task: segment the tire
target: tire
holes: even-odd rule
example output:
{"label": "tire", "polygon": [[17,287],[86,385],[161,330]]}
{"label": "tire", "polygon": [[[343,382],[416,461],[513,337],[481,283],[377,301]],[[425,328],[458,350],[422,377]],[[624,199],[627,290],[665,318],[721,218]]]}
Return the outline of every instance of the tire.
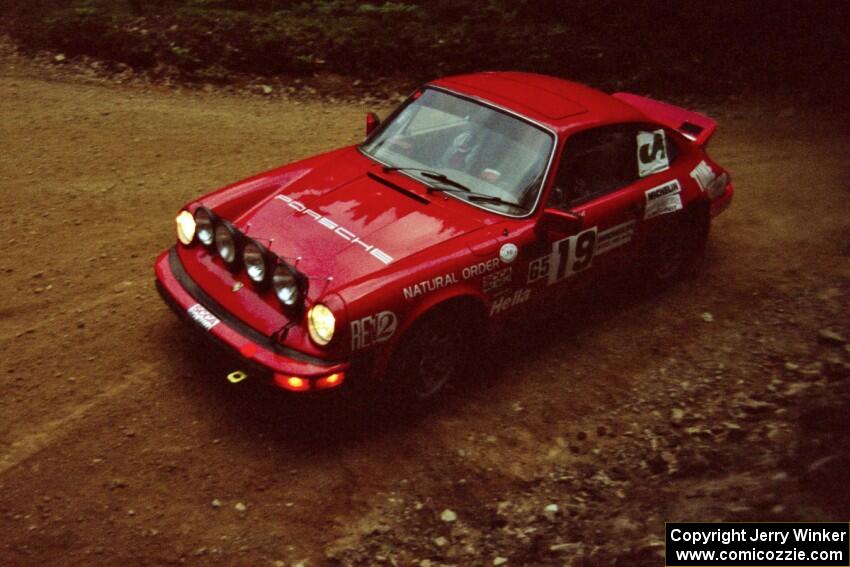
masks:
{"label": "tire", "polygon": [[705,207],[695,207],[682,214],[670,217],[665,224],[661,225],[648,235],[643,254],[641,275],[644,282],[653,288],[662,287],[678,280],[695,268],[704,255],[710,226],[710,217]]}
{"label": "tire", "polygon": [[427,408],[444,394],[451,384],[461,376],[468,366],[474,343],[474,331],[469,318],[464,318],[464,310],[453,311],[441,309],[437,312],[426,315],[411,328],[402,339],[389,365],[385,391],[390,402],[406,410]]}

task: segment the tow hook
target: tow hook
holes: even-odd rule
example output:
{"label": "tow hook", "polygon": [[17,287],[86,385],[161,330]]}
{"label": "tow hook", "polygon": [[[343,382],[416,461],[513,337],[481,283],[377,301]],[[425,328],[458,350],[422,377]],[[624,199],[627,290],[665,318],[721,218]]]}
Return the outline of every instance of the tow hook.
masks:
{"label": "tow hook", "polygon": [[247,373],[241,370],[235,370],[227,375],[227,379],[231,384],[236,384],[244,380],[248,377]]}

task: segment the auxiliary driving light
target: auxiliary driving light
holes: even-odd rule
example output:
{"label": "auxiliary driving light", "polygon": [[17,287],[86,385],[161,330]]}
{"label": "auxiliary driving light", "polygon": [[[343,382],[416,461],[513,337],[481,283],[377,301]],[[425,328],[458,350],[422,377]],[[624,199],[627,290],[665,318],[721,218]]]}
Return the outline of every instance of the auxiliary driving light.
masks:
{"label": "auxiliary driving light", "polygon": [[246,272],[249,278],[253,283],[258,285],[265,282],[268,275],[268,255],[264,247],[252,240],[248,240],[243,247],[243,263]]}
{"label": "auxiliary driving light", "polygon": [[221,259],[229,266],[234,266],[237,260],[237,244],[235,231],[227,222],[220,222],[215,226],[214,235],[215,247]]}
{"label": "auxiliary driving light", "polygon": [[299,305],[301,298],[301,290],[296,273],[290,266],[284,263],[280,263],[275,269],[272,278],[274,292],[279,301],[287,308],[294,308]]}
{"label": "auxiliary driving light", "polygon": [[212,214],[209,210],[203,207],[199,207],[194,214],[194,219],[196,227],[196,233],[199,241],[206,247],[212,247],[214,243],[214,222]]}

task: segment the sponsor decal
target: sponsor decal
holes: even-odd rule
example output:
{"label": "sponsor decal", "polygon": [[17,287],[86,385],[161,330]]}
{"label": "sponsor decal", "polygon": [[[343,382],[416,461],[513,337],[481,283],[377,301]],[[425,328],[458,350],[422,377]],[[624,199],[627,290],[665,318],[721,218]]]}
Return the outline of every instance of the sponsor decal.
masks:
{"label": "sponsor decal", "polygon": [[546,278],[548,286],[562,281],[590,267],[594,258],[631,242],[634,236],[636,223],[633,219],[601,231],[595,226],[570,237],[554,242],[551,254],[533,260],[529,265],[527,283],[533,283]]}
{"label": "sponsor decal", "polygon": [[483,275],[491,272],[500,266],[499,259],[493,258],[489,260],[470,265],[462,270],[462,276],[464,280]]}
{"label": "sponsor decal", "polygon": [[527,302],[531,294],[531,289],[525,288],[518,289],[512,294],[504,295],[494,300],[491,305],[490,314],[491,317],[502,313],[518,305]]}
{"label": "sponsor decal", "polygon": [[[458,283],[460,280],[456,272],[451,272],[434,277],[403,288],[403,295],[406,300],[410,300],[420,296]],[[493,258],[489,260],[476,263],[463,268],[460,273],[460,278],[466,280],[490,273],[501,265],[499,258]]]}
{"label": "sponsor decal", "polygon": [[507,243],[502,246],[500,250],[499,257],[504,263],[509,264],[513,262],[517,257],[518,253],[518,249],[516,245],[512,243]]}
{"label": "sponsor decal", "polygon": [[491,274],[485,275],[482,279],[482,291],[485,293],[501,290],[509,285],[512,280],[512,267],[507,267]]}
{"label": "sponsor decal", "polygon": [[194,304],[187,309],[187,313],[192,319],[203,327],[208,331],[220,323],[220,320],[206,309],[206,308],[199,304]]}
{"label": "sponsor decal", "polygon": [[632,220],[599,232],[594,253],[594,257],[600,255],[628,243],[633,239],[636,223],[636,221]]}
{"label": "sponsor decal", "polygon": [[715,199],[721,196],[725,190],[726,183],[728,182],[728,176],[725,174],[718,176],[707,163],[703,160],[690,172],[690,176],[697,182],[701,189],[708,194],[711,199]]}
{"label": "sponsor decal", "polygon": [[352,351],[363,349],[371,346],[375,344],[386,342],[395,334],[397,327],[397,317],[392,311],[383,311],[376,314],[365,317],[351,322],[351,331]]}
{"label": "sponsor decal", "polygon": [[340,238],[358,245],[363,248],[365,252],[387,265],[395,259],[373,245],[369,244],[362,240],[356,235],[346,228],[339,226],[336,222],[309,208],[304,204],[285,195],[279,195],[275,198],[280,200],[295,210],[311,217],[324,227]]}
{"label": "sponsor decal", "polygon": [[662,128],[654,131],[639,131],[637,135],[637,151],[639,174],[641,178],[670,168],[666,148],[665,132]]}
{"label": "sponsor decal", "polygon": [[689,174],[697,183],[702,191],[704,191],[709,187],[716,177],[715,173],[705,160],[702,160]]}
{"label": "sponsor decal", "polygon": [[427,293],[458,283],[455,273],[451,272],[444,275],[438,276],[422,282],[404,288],[403,291],[404,298],[409,300],[421,295]]}
{"label": "sponsor decal", "polygon": [[680,192],[681,188],[677,179],[671,181],[647,190],[645,193],[646,203],[644,219],[647,220],[657,216],[674,212],[683,208]]}
{"label": "sponsor decal", "polygon": [[594,226],[577,234],[553,243],[552,252],[548,255],[534,260],[529,264],[528,283],[532,283],[545,278],[549,286],[568,278],[590,267],[592,262],[597,241],[597,227]]}

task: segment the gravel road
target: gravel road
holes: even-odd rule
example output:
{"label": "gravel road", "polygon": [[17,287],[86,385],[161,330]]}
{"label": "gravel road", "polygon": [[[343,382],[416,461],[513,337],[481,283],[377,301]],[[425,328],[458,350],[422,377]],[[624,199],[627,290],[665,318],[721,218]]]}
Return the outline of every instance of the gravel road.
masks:
{"label": "gravel road", "polygon": [[[846,117],[792,102],[737,99],[705,109],[721,122],[710,153],[731,170],[738,191],[732,208],[714,224],[705,267],[698,276],[650,297],[606,289],[553,317],[512,332],[499,347],[498,362],[431,415],[415,421],[385,423],[335,405],[294,402],[255,385],[230,386],[223,377],[233,367],[186,330],[156,295],[151,274],[154,256],[174,241],[172,222],[176,208],[195,195],[288,161],[359,140],[367,106],[78,80],[42,72],[17,59],[0,62],[0,353],[0,565],[317,565],[325,563],[450,564],[613,564],[599,531],[613,524],[628,544],[617,545],[633,566],[657,553],[665,519],[847,519],[846,500],[823,498],[804,480],[843,456],[820,447],[807,454],[799,423],[809,404],[841,393],[850,352],[841,340],[850,334],[850,135]],[[833,460],[811,472],[807,464],[832,455]]]}

